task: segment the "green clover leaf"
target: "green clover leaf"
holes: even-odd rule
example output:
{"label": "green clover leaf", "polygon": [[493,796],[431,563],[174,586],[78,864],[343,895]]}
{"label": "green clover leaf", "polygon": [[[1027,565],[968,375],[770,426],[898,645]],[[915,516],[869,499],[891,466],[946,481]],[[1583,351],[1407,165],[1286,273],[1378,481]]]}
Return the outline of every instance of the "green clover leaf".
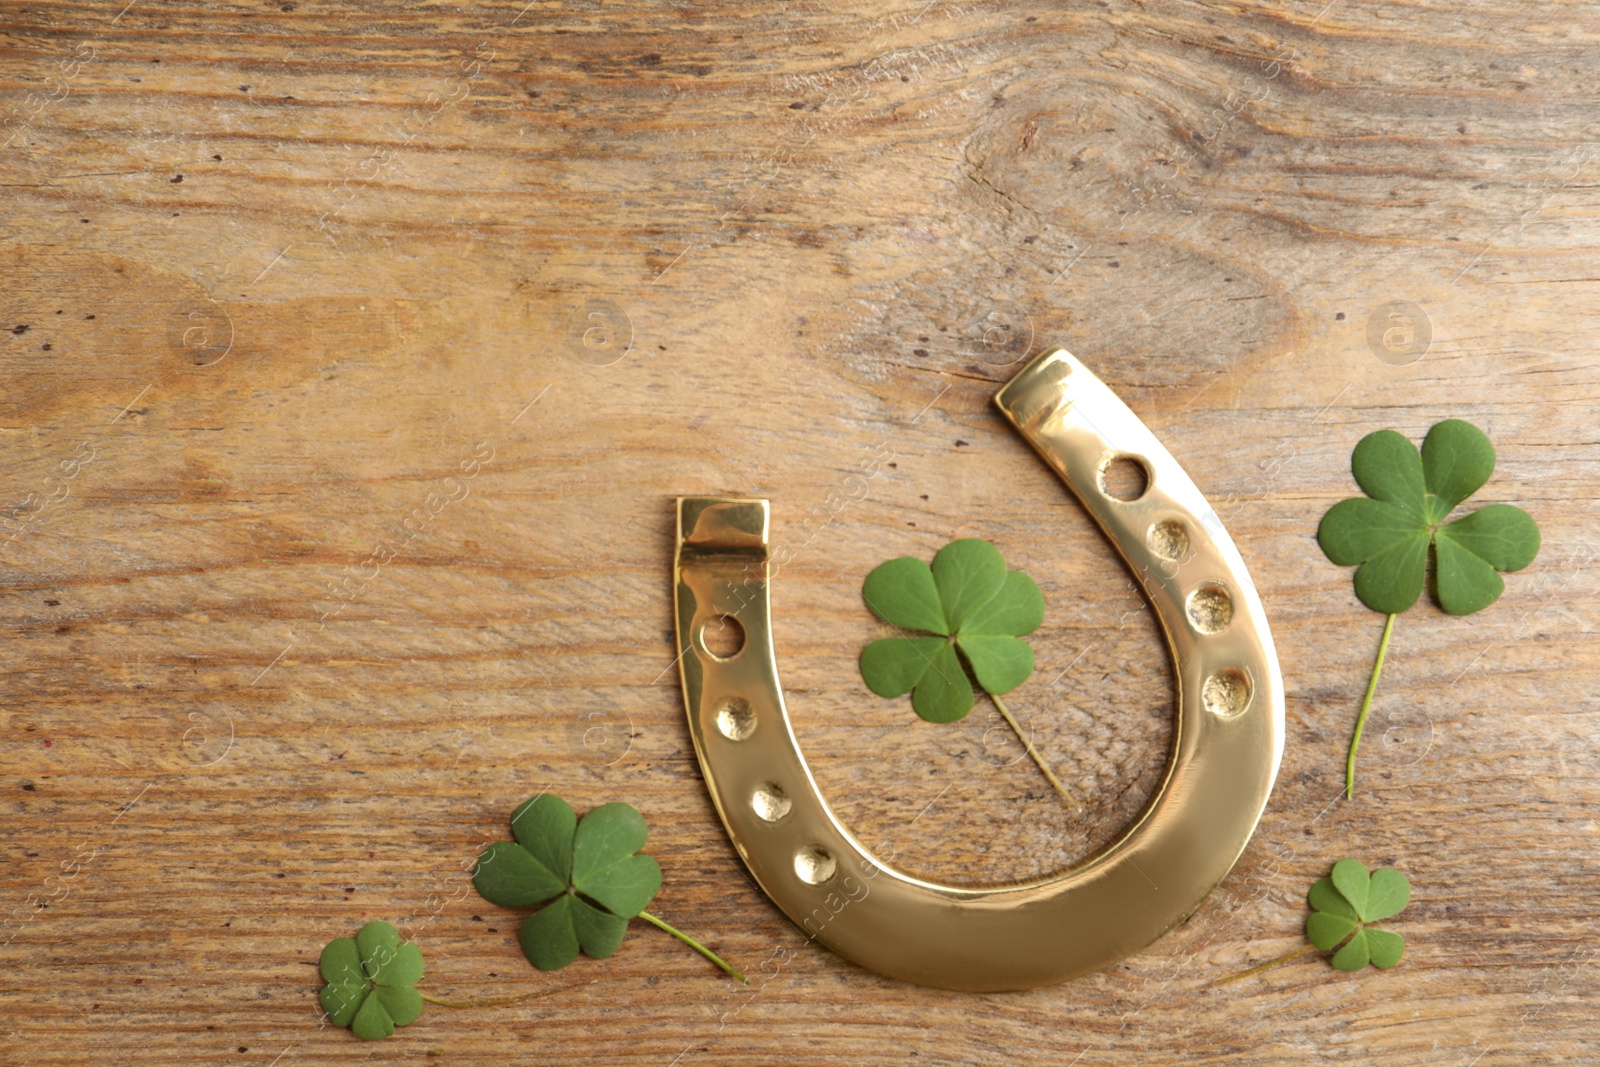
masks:
{"label": "green clover leaf", "polygon": [[1416,602],[1424,585],[1429,547],[1435,551],[1436,591],[1441,608],[1453,615],[1471,614],[1493,603],[1505,589],[1499,572],[1514,572],[1530,564],[1540,548],[1539,528],[1525,510],[1506,504],[1489,505],[1452,522],[1446,521],[1454,508],[1486,483],[1495,466],[1495,450],[1481,430],[1459,419],[1436,423],[1425,438],[1420,454],[1412,442],[1394,430],[1378,430],[1359,441],[1352,456],[1352,474],[1367,496],[1343,500],[1327,512],[1318,528],[1318,542],[1330,561],[1342,566],[1359,565],[1354,581],[1356,594],[1367,607],[1386,614],[1402,613]]}
{"label": "green clover leaf", "polygon": [[1402,873],[1389,867],[1370,872],[1357,860],[1346,858],[1335,864],[1329,876],[1319,879],[1310,889],[1307,900],[1312,910],[1306,921],[1306,937],[1316,948],[1327,951],[1337,948],[1329,963],[1342,971],[1358,971],[1370,964],[1382,970],[1396,965],[1404,954],[1405,940],[1393,932],[1369,925],[1394,916],[1410,903],[1410,883]]}
{"label": "green clover leaf", "polygon": [[543,906],[523,922],[519,936],[525,956],[539,970],[557,970],[573,962],[580,951],[594,959],[609,956],[621,946],[628,920],[644,910],[662,886],[661,870],[654,858],[636,853],[646,844],[647,828],[642,815],[627,803],[604,804],[585,815],[581,823],[564,799],[544,793],[521,804],[510,819],[515,840],[491,844],[480,857],[473,882],[481,896],[495,904],[517,908]]}
{"label": "green clover leaf", "polygon": [[891,560],[873,569],[863,584],[863,599],[878,617],[902,630],[921,631],[935,636],[900,635],[873,641],[861,653],[860,666],[867,687],[881,697],[897,697],[911,691],[913,708],[923,720],[941,723],[958,721],[970,712],[975,698],[966,668],[990,696],[1008,693],[1026,680],[1035,666],[1032,648],[1019,638],[1037,629],[1043,621],[1044,601],[1037,584],[1022,571],[1007,570],[1003,557],[991,544],[978,538],[952,541],[935,555],[932,566],[910,556]]}
{"label": "green clover leaf", "polygon": [[1043,624],[1044,600],[1038,585],[1020,570],[1008,570],[999,551],[982,539],[959,539],[937,551],[931,565],[907,556],[880,564],[864,580],[862,592],[866,604],[880,618],[903,632],[871,642],[860,654],[860,671],[870,691],[890,699],[911,692],[913,709],[924,720],[936,723],[957,722],[970,712],[975,698],[969,671],[1022,742],[1029,756],[1064,799],[1073,801],[1000,697],[1024,683],[1034,668],[1033,648],[1019,638]]}
{"label": "green clover leaf", "polygon": [[1330,560],[1340,566],[1359,565],[1353,580],[1356,594],[1367,607],[1388,615],[1370,680],[1346,758],[1346,797],[1353,797],[1355,758],[1398,614],[1414,606],[1425,584],[1430,546],[1435,558],[1435,588],[1440,605],[1448,614],[1467,615],[1491,605],[1505,590],[1500,573],[1520,570],[1533,561],[1540,547],[1540,529],[1524,510],[1507,504],[1492,504],[1449,522],[1451,511],[1486,483],[1495,466],[1495,452],[1484,432],[1461,420],[1444,420],[1430,429],[1419,452],[1409,439],[1391,429],[1372,432],[1357,444],[1350,461],[1353,476],[1367,496],[1342,500],[1325,514],[1317,531],[1319,545]]}
{"label": "green clover leaf", "polygon": [[513,812],[511,823],[514,840],[491,844],[479,857],[473,880],[479,894],[492,903],[511,908],[539,908],[521,924],[519,939],[526,958],[539,970],[557,970],[573,962],[580,952],[597,959],[612,955],[621,945],[630,918],[640,917],[678,938],[742,982],[748,980],[708,948],[645,910],[662,886],[662,872],[655,858],[640,854],[649,833],[643,816],[628,803],[609,803],[593,809],[579,820],[569,804],[548,792],[524,802]]}
{"label": "green clover leaf", "polygon": [[1247,970],[1218,980],[1218,985],[1237,981],[1279,966],[1315,950],[1333,953],[1328,962],[1336,969],[1349,972],[1359,971],[1369,965],[1386,970],[1399,962],[1405,952],[1405,941],[1399,934],[1372,925],[1400,913],[1410,901],[1410,883],[1402,873],[1389,867],[1370,872],[1361,862],[1348,858],[1336,862],[1329,875],[1316,880],[1306,895],[1311,911],[1305,922],[1305,934],[1309,944]]}
{"label": "green clover leaf", "polygon": [[325,947],[320,958],[320,973],[326,984],[319,993],[320,1004],[336,1026],[349,1027],[360,1039],[383,1039],[392,1035],[396,1027],[411,1024],[423,1009],[423,996],[413,987],[423,977],[424,963],[420,949],[413,942],[401,943],[395,926],[378,920],[362,927],[355,938],[336,938]]}

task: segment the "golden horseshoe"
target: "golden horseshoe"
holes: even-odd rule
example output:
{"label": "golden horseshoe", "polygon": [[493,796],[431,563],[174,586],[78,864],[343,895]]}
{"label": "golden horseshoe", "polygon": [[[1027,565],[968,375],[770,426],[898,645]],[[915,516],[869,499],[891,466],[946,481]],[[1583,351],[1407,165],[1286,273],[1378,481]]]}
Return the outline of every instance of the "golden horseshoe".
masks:
{"label": "golden horseshoe", "polygon": [[[1175,665],[1177,715],[1170,764],[1144,812],[1107,847],[1070,871],[1026,884],[980,887],[938,885],[880,863],[832,812],[808,769],[790,725],[774,660],[768,592],[768,501],[751,499],[679,498],[675,577],[676,625],[686,712],[705,782],[734,845],[757,883],[801,930],[846,958],[883,975],[919,984],[965,991],[1015,990],[1057,983],[1111,964],[1144,947],[1188,916],[1226,875],[1249,841],[1270,794],[1283,753],[1283,684],[1265,613],[1242,559],[1212,508],[1173,457],[1107,386],[1062,348],[1039,355],[995,396],[996,405],[1074,492],[1138,578],[1159,619]],[[1148,486],[1134,501],[1117,499],[1102,484],[1107,465],[1128,458],[1145,468]],[[705,630],[727,615],[738,620],[746,637],[740,650],[721,658],[706,647]]]}

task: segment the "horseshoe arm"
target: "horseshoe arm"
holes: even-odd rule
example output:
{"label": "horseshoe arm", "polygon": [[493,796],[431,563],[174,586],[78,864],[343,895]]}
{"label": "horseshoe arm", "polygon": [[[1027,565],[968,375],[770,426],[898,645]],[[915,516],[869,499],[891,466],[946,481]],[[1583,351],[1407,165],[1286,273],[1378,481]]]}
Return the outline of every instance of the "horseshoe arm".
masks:
{"label": "horseshoe arm", "polygon": [[[760,499],[680,498],[675,597],[685,708],[706,784],[733,843],[760,887],[805,934],[841,955],[884,975],[929,986],[972,991],[1014,990],[1059,982],[1113,963],[1149,944],[1191,913],[1231,868],[1252,835],[1275,781],[1284,742],[1282,681],[1266,617],[1244,564],[1216,514],[1173,457],[1108,387],[1063,349],[1040,355],[997,394],[995,403],[1070,488],[1118,550],[1154,608],[1173,658],[1177,703],[1173,748],[1164,778],[1142,814],[1102,851],[1066,872],[1031,883],[986,887],[940,885],[883,864],[837,818],[819,791],[791,729],[775,664],[769,604],[768,502]],[[1135,459],[1148,473],[1148,489],[1134,501],[1117,500],[1101,487],[1104,467],[1117,458]],[[743,648],[721,659],[705,644],[724,616],[736,617],[744,632]]]}

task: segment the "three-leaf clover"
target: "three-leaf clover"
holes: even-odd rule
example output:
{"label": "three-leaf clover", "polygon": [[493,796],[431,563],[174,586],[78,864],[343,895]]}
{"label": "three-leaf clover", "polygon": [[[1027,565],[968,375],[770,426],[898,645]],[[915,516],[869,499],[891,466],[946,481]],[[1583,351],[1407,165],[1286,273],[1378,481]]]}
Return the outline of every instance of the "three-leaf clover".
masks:
{"label": "three-leaf clover", "polygon": [[1037,765],[1064,797],[1071,798],[1040,757],[1000,697],[1021,685],[1034,669],[1034,652],[1022,638],[1043,624],[1044,600],[1038,585],[1021,570],[1008,570],[1000,551],[982,539],[958,539],[936,552],[931,565],[912,557],[893,558],[870,571],[862,587],[863,600],[879,618],[904,632],[869,643],[860,654],[860,670],[869,690],[882,697],[897,697],[911,691],[913,708],[926,722],[945,723],[962,720],[973,707],[974,693],[968,670],[1013,728]]}
{"label": "three-leaf clover", "polygon": [[1306,936],[1316,948],[1327,951],[1340,946],[1329,962],[1334,968],[1345,971],[1359,971],[1370,963],[1381,970],[1392,967],[1401,959],[1405,946],[1404,938],[1394,932],[1369,925],[1392,916],[1404,909],[1410,900],[1410,882],[1396,869],[1384,868],[1371,872],[1357,860],[1346,858],[1335,864],[1330,875],[1317,880],[1307,895],[1312,912],[1306,920]]}
{"label": "three-leaf clover", "polygon": [[663,884],[660,866],[652,857],[640,854],[649,831],[641,814],[628,803],[608,803],[591,810],[580,821],[569,804],[548,792],[524,802],[512,813],[511,824],[515,841],[495,842],[480,855],[473,880],[478,893],[492,903],[511,908],[539,908],[521,924],[519,939],[526,958],[539,970],[555,970],[573,963],[580,951],[594,959],[610,956],[621,946],[629,919],[637,916],[675,935],[740,980],[746,979],[711,951],[645,910]]}
{"label": "three-leaf clover", "polygon": [[422,978],[425,963],[420,950],[414,942],[400,943],[398,931],[388,922],[376,921],[365,924],[354,938],[335,938],[323,949],[319,969],[326,984],[319,993],[320,1004],[336,1026],[349,1027],[361,1039],[381,1039],[392,1035],[396,1027],[408,1025],[421,1014],[424,996],[412,987]]}
{"label": "three-leaf clover", "polygon": [[1355,756],[1398,614],[1416,603],[1425,584],[1430,546],[1435,560],[1435,589],[1441,607],[1449,614],[1466,615],[1491,605],[1505,590],[1500,572],[1518,571],[1533,561],[1540,547],[1539,527],[1524,510],[1508,504],[1493,504],[1447,522],[1455,508],[1485,484],[1495,467],[1495,450],[1481,430],[1461,420],[1441,421],[1428,432],[1420,452],[1410,440],[1394,430],[1380,430],[1363,437],[1352,454],[1352,474],[1367,496],[1340,501],[1324,515],[1318,530],[1318,543],[1331,562],[1342,566],[1359,565],[1354,578],[1355,593],[1367,607],[1388,615],[1372,675],[1347,757],[1346,796],[1353,795]]}

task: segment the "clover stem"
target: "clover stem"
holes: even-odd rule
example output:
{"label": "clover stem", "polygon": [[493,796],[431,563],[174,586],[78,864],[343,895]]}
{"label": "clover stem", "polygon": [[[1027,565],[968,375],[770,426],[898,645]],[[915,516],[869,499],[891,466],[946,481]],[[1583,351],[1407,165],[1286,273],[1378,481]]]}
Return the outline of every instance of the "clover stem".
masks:
{"label": "clover stem", "polygon": [[643,919],[677,938],[698,952],[734,978],[746,984],[750,981],[746,976],[726,962],[713,951],[661,919],[646,911],[640,911],[637,916]]}
{"label": "clover stem", "polygon": [[1076,803],[1070,793],[1046,764],[1018,722],[1009,711],[998,695],[989,692],[990,698],[1005,719],[1012,728],[1039,769],[1068,804],[1076,807]]}
{"label": "clover stem", "polygon": [[1353,798],[1356,753],[1370,712],[1373,699],[1380,677],[1397,615],[1389,613],[1385,626],[1374,666],[1349,749],[1347,757],[1346,772],[1346,800]]}
{"label": "clover stem", "polygon": [[466,1001],[454,1001],[436,997],[417,989],[417,991],[424,1001],[444,1007],[455,1009],[462,1009],[497,1006],[511,1003],[522,1000],[546,996],[592,984],[598,980],[592,980],[587,983],[576,983],[551,989],[542,989],[527,993],[509,996]]}
{"label": "clover stem", "polygon": [[1218,980],[1212,983],[1213,986],[1223,985],[1255,975],[1276,967],[1315,950],[1316,946],[1312,944],[1307,944],[1286,954],[1242,972]]}

